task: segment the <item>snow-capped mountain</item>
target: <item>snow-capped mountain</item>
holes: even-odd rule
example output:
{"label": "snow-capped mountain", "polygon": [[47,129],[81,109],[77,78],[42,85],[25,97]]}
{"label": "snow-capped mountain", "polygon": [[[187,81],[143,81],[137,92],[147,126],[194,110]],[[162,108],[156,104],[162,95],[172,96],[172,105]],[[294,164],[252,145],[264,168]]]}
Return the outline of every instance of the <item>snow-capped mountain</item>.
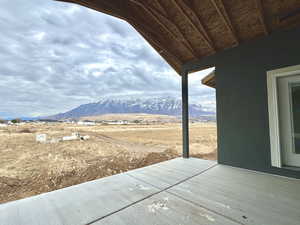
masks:
{"label": "snow-capped mountain", "polygon": [[[102,99],[98,102],[94,103],[84,104],[67,112],[54,115],[47,118],[49,118],[58,120],[62,119],[77,118],[88,116],[94,116],[98,115],[118,113],[118,114],[127,113],[137,113],[156,114],[177,116],[181,116],[181,111],[182,105],[180,100],[175,98],[169,97],[161,98],[157,97],[155,98],[143,98],[131,99],[133,98],[124,99],[110,98]],[[190,104],[189,107],[190,116],[193,117],[210,116],[214,116],[216,112],[209,111],[205,108],[198,104]]]}

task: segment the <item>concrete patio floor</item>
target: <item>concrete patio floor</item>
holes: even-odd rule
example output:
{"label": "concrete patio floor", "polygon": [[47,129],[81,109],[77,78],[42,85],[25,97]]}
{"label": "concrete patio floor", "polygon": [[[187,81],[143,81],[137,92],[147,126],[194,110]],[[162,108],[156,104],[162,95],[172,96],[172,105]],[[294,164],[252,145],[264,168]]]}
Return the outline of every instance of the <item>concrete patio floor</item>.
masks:
{"label": "concrete patio floor", "polygon": [[206,225],[210,224],[221,225],[234,225],[238,224],[253,225],[300,225],[300,180],[276,176],[217,164],[216,162],[192,158],[188,159],[179,158],[120,174],[28,198],[0,205],[0,225],[82,225],[86,224],[105,225],[195,225]]}

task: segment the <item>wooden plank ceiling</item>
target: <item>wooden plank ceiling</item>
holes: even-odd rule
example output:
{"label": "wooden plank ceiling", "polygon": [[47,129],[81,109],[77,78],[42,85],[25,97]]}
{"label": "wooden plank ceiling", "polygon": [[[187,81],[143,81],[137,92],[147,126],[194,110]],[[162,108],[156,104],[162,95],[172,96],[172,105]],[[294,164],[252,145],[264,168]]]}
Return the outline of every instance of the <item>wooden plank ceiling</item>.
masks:
{"label": "wooden plank ceiling", "polygon": [[76,3],[125,20],[133,26],[157,51],[179,74],[182,65],[191,61],[195,61],[218,52],[258,38],[269,35],[276,30],[289,29],[300,25],[300,0],[57,0]]}

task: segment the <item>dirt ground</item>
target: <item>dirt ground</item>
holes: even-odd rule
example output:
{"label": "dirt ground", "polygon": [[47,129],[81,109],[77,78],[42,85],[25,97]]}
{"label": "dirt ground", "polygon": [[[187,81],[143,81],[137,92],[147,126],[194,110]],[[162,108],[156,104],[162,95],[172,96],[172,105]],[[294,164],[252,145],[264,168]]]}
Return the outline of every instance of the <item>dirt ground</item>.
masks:
{"label": "dirt ground", "polygon": [[[39,124],[33,123],[16,126],[0,127],[0,203],[19,199],[54,190],[130,170],[181,156],[181,124],[149,125],[104,125],[88,126],[64,123],[50,124]],[[193,123],[190,127],[190,149],[192,156],[212,160],[216,160],[216,123]],[[54,138],[69,135],[73,132],[78,132],[82,135],[89,135],[91,139],[84,141],[77,140],[54,143],[36,143],[36,134],[45,134],[49,137]]]}

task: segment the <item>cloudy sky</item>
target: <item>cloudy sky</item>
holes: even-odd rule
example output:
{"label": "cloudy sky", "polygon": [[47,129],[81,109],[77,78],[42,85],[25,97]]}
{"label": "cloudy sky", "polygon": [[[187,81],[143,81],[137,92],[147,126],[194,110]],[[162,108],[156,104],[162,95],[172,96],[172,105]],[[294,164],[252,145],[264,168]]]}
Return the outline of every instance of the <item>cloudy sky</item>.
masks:
{"label": "cloudy sky", "polygon": [[[0,117],[34,116],[49,115],[68,110],[84,103],[95,102],[104,97],[135,96],[141,97],[160,96],[180,96],[180,78],[176,73],[129,24],[116,18],[76,5],[46,0],[0,0],[0,94],[1,98],[0,109]],[[215,108],[215,94],[213,89],[202,86],[199,81],[210,71],[204,71],[190,75],[190,96],[192,101],[200,103],[207,107]]]}

